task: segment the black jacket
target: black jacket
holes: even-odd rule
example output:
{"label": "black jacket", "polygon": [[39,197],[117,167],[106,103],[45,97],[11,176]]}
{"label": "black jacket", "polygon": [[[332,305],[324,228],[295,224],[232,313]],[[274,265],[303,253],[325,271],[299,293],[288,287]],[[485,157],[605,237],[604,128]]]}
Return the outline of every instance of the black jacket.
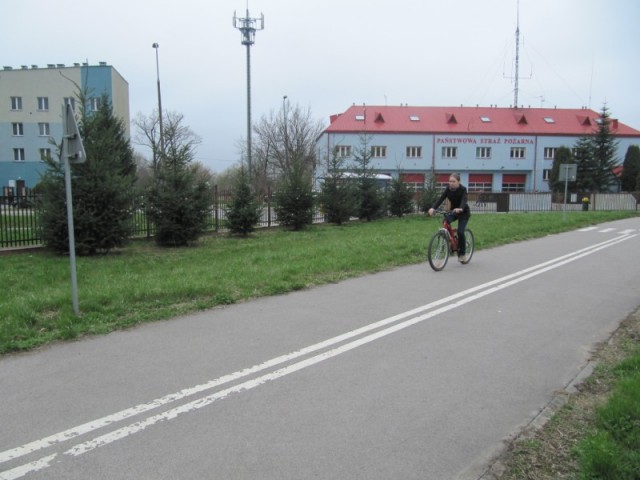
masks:
{"label": "black jacket", "polygon": [[470,209],[467,200],[467,188],[460,184],[454,191],[448,185],[432,208],[436,209],[443,203],[445,199],[449,200],[451,205],[451,209],[459,208],[463,208],[463,213],[458,216],[463,217],[470,217]]}

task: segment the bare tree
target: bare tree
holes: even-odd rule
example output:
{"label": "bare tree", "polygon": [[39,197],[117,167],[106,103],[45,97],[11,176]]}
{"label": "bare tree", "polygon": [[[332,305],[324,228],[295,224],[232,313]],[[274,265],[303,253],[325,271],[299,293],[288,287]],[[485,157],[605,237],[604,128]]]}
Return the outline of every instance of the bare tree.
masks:
{"label": "bare tree", "polygon": [[304,109],[297,105],[291,107],[285,101],[279,112],[271,111],[268,116],[263,116],[254,127],[255,137],[253,155],[256,174],[261,176],[270,181],[274,181],[281,176],[290,173],[301,162],[309,173],[314,171],[317,163],[316,148],[316,140],[325,127],[319,120],[313,120],[310,108]]}
{"label": "bare tree", "polygon": [[196,148],[201,142],[201,138],[184,124],[184,114],[172,111],[167,111],[163,120],[163,131],[165,150],[163,159],[160,140],[158,112],[156,110],[148,117],[139,112],[133,122],[137,130],[134,140],[136,144],[149,147],[153,153],[152,165],[154,172],[162,161],[179,162],[184,164],[189,163],[194,159]]}

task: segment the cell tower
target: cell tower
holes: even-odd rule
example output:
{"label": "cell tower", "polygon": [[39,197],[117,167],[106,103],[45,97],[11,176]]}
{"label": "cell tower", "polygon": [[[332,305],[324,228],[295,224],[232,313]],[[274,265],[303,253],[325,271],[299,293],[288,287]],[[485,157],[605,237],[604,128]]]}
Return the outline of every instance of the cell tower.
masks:
{"label": "cell tower", "polygon": [[246,46],[247,70],[247,159],[249,178],[251,178],[252,164],[251,123],[251,87],[250,48],[255,42],[255,31],[264,29],[264,16],[262,13],[260,18],[250,18],[248,6],[246,12],[246,17],[242,18],[237,18],[235,10],[233,18],[233,26],[241,31],[242,39],[241,43]]}

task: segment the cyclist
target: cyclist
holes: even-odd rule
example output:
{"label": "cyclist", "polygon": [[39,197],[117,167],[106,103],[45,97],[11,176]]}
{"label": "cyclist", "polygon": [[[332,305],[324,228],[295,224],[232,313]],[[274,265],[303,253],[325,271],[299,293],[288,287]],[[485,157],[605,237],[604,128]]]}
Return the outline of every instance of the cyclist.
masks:
{"label": "cyclist", "polygon": [[445,199],[449,200],[451,207],[450,212],[446,214],[445,218],[450,224],[454,221],[458,221],[457,231],[458,237],[458,259],[461,263],[466,261],[466,247],[465,230],[471,213],[467,200],[467,191],[466,187],[460,184],[460,173],[452,173],[449,178],[448,185],[434,204],[428,211],[429,216],[435,215],[435,210],[443,203]]}

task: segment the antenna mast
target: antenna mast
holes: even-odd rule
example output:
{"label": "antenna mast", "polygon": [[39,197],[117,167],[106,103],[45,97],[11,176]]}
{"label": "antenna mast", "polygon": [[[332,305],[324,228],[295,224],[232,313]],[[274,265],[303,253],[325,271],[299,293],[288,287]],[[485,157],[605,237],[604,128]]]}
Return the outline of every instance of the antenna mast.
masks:
{"label": "antenna mast", "polygon": [[517,108],[518,104],[519,79],[519,38],[520,34],[519,29],[519,0],[517,2],[517,17],[516,40],[516,45],[515,68],[515,77],[514,100],[514,108]]}
{"label": "antenna mast", "polygon": [[249,15],[248,5],[245,18],[237,18],[234,11],[233,24],[234,27],[240,30],[242,37],[241,43],[246,46],[247,68],[247,159],[249,178],[251,178],[252,164],[251,125],[251,90],[250,57],[250,48],[255,42],[255,31],[264,29],[264,16],[262,13],[260,18],[251,18]]}

